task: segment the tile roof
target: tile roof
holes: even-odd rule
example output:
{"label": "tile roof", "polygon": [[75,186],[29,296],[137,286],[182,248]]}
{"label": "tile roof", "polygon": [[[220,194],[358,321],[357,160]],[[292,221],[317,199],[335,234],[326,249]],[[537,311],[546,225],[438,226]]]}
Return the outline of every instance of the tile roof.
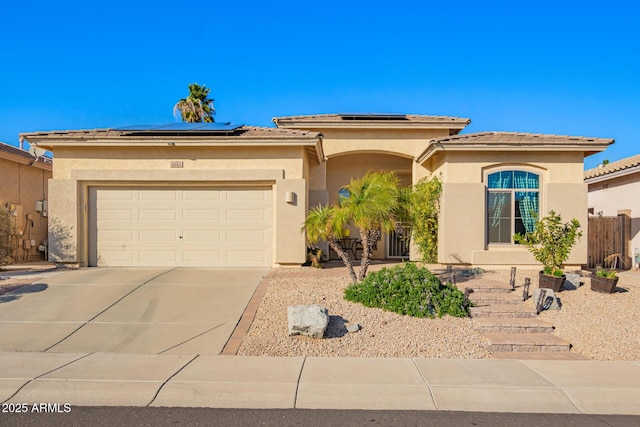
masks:
{"label": "tile roof", "polygon": [[0,141],[0,157],[5,157],[1,154],[6,153],[10,155],[17,156],[21,157],[30,162],[34,162],[45,165],[52,165],[52,159],[48,157],[41,156],[37,158],[27,151],[7,144]]}
{"label": "tile roof", "polygon": [[221,146],[236,145],[302,146],[322,163],[324,156],[321,133],[305,130],[282,129],[252,126],[242,126],[232,130],[217,131],[192,129],[186,130],[132,130],[108,128],[104,129],[50,131],[44,132],[21,133],[20,136],[30,142],[45,148],[53,150],[58,146],[107,146],[111,145],[125,146],[160,145],[166,144],[173,145],[179,144],[192,145],[217,145]]}
{"label": "tile roof", "polygon": [[54,140],[63,138],[76,139],[93,139],[108,138],[133,137],[149,137],[160,136],[183,137],[201,137],[214,138],[219,137],[226,138],[231,137],[245,139],[257,138],[278,139],[296,139],[300,138],[317,139],[320,135],[316,132],[300,130],[284,129],[250,126],[242,126],[231,131],[184,130],[128,130],[108,128],[99,129],[77,130],[58,130],[22,133],[20,135],[28,141],[30,139],[49,139]]}
{"label": "tile roof", "polygon": [[515,132],[477,132],[479,133],[461,134],[434,139],[432,142],[446,142],[466,144],[467,143],[476,144],[503,144],[536,145],[564,145],[573,143],[582,144],[611,144],[615,141],[611,138],[596,138],[577,136],[558,135],[550,134],[539,134]]}
{"label": "tile roof", "polygon": [[398,114],[392,114],[387,116],[391,118],[382,118],[387,115],[383,114],[377,115],[373,113],[360,114],[356,113],[345,113],[341,114],[324,114],[287,116],[275,117],[274,120],[306,121],[307,120],[317,122],[330,122],[340,120],[344,120],[343,117],[350,117],[359,116],[368,117],[368,120],[376,120],[376,117],[380,117],[379,120],[392,121],[409,121],[416,122],[433,121],[450,122],[469,123],[471,119],[448,116],[423,115],[409,114],[404,115]]}
{"label": "tile roof", "polygon": [[640,166],[640,154],[616,161],[587,170],[584,174],[584,178],[587,179],[599,177],[614,173],[615,172],[624,171],[635,167]]}
{"label": "tile roof", "polygon": [[344,113],[340,114],[328,114],[306,115],[288,116],[274,117],[272,120],[277,127],[292,128],[348,128],[369,127],[380,128],[384,127],[395,128],[403,127],[412,128],[418,128],[422,127],[431,128],[444,128],[460,130],[467,126],[472,121],[467,118],[463,118],[447,116],[439,116],[408,114],[404,115],[400,114],[350,113]]}
{"label": "tile roof", "polygon": [[584,155],[587,155],[602,151],[610,144],[615,143],[613,138],[596,138],[548,134],[538,134],[515,132],[480,132],[476,133],[451,135],[430,140],[427,149],[416,159],[420,164],[439,151],[445,150],[486,151],[530,149],[549,151],[582,151]]}

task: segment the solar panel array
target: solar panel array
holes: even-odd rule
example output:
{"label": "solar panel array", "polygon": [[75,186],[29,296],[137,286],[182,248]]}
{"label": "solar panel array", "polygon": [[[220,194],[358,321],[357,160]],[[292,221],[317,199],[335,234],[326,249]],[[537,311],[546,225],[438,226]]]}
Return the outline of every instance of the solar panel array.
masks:
{"label": "solar panel array", "polygon": [[113,129],[116,131],[135,132],[182,132],[189,131],[204,132],[231,132],[243,126],[241,125],[236,125],[229,122],[216,122],[212,123],[173,123],[162,125],[135,125],[122,127]]}

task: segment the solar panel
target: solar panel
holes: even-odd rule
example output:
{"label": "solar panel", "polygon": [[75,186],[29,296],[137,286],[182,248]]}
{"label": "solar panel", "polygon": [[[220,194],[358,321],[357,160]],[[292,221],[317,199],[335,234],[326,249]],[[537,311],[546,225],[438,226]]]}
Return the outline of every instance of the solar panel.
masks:
{"label": "solar panel", "polygon": [[236,125],[229,122],[216,122],[212,123],[173,123],[162,125],[134,125],[117,128],[113,129],[117,131],[148,132],[199,132],[230,132],[241,127],[243,125]]}

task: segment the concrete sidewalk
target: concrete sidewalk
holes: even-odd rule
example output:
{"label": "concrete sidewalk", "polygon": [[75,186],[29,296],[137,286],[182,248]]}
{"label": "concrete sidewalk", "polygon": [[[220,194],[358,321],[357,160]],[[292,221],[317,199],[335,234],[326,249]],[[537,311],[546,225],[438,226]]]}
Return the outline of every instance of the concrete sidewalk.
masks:
{"label": "concrete sidewalk", "polygon": [[12,403],[68,403],[74,406],[142,406],[239,408],[383,409],[551,413],[615,414],[640,415],[640,362],[559,361],[539,360],[482,360],[399,358],[393,359],[354,358],[205,356],[87,353],[0,352],[0,401]]}

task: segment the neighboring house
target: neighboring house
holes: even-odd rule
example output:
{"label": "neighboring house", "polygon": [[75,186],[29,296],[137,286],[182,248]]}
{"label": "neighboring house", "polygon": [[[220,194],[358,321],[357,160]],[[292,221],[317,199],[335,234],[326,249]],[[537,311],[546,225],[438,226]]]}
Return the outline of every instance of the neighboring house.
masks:
{"label": "neighboring house", "polygon": [[[503,132],[491,132],[457,135],[471,121],[463,118],[418,115],[347,114],[274,117],[275,129],[225,124],[181,124],[88,130],[22,133],[30,143],[55,151],[56,169],[50,185],[51,258],[58,262],[86,265],[247,266],[298,265],[306,260],[305,237],[300,231],[307,209],[318,204],[336,202],[341,187],[370,170],[394,171],[408,187],[424,177],[435,175],[443,180],[439,243],[439,262],[484,265],[536,265],[528,250],[511,242],[513,233],[530,229],[536,216],[554,209],[568,220],[575,217],[586,225],[587,190],[583,180],[583,158],[606,149],[614,140],[609,139]],[[380,258],[395,257],[393,235],[383,236],[373,256]],[[586,261],[586,241],[581,241],[572,252],[568,265],[580,265]],[[413,247],[412,258],[418,258]]]}
{"label": "neighboring house", "polygon": [[0,143],[0,205],[10,210],[14,216],[15,235],[11,242],[14,247],[14,257],[9,261],[13,263],[18,262],[43,260],[46,252],[37,249],[45,245],[47,237],[47,219],[48,181],[52,176],[52,162],[50,158],[33,156],[31,153],[20,148]]}
{"label": "neighboring house", "polygon": [[[633,262],[637,264],[635,260],[635,255],[640,253],[640,197],[640,154],[610,163],[585,171],[584,176],[585,182],[588,186],[588,209],[590,214],[596,216],[616,216],[624,211],[631,217],[630,226],[630,252],[626,258],[634,257]],[[627,263],[626,269],[631,267],[631,262]]]}

